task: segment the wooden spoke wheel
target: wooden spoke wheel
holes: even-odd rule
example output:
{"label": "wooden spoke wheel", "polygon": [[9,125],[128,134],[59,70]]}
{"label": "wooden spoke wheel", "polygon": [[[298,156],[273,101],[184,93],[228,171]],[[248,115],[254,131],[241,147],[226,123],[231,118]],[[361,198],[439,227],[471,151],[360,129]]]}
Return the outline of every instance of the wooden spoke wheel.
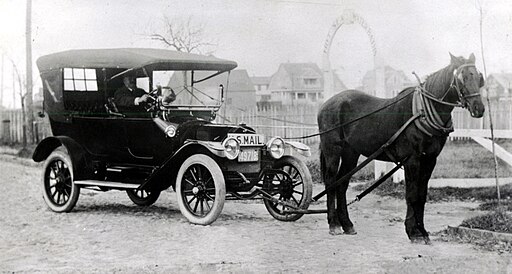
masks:
{"label": "wooden spoke wheel", "polygon": [[51,210],[57,212],[68,212],[72,210],[76,204],[81,189],[75,185],[73,181],[73,173],[72,164],[68,154],[64,151],[56,150],[49,155],[44,164],[43,183],[43,197],[46,203]]}
{"label": "wooden spoke wheel", "polygon": [[[311,201],[312,191],[312,179],[309,171],[306,165],[301,161],[294,157],[286,156],[275,162],[273,168],[278,169],[283,171],[283,173],[277,173],[268,175],[264,180],[264,190],[268,192],[271,196],[278,200],[291,204],[301,209],[307,209]],[[282,221],[295,221],[301,218],[304,214],[284,214],[283,212],[287,206],[265,199],[264,203],[269,213],[276,219]]]}
{"label": "wooden spoke wheel", "polygon": [[207,155],[203,154],[197,154],[191,156],[184,161],[178,172],[176,183],[177,198],[181,213],[192,223],[196,224],[205,225],[211,224],[217,219],[221,212],[225,201],[226,190],[225,185],[225,181],[221,169],[213,159]]}

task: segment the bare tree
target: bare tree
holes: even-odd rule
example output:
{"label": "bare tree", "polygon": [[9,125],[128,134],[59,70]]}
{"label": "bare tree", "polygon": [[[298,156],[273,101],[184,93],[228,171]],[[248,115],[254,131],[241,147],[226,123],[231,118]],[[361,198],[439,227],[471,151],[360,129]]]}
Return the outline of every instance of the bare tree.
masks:
{"label": "bare tree", "polygon": [[147,36],[153,40],[161,42],[167,47],[175,49],[176,51],[192,53],[196,53],[208,55],[213,53],[214,49],[217,45],[215,42],[207,38],[205,24],[197,22],[195,22],[191,15],[187,20],[183,21],[172,19],[166,16],[163,18],[165,29],[163,33],[153,32]]}
{"label": "bare tree", "polygon": [[[27,113],[27,108],[25,104],[25,100],[28,94],[26,91],[26,83],[24,83],[22,79],[23,77],[18,68],[15,61],[9,57],[10,56],[5,55],[12,65],[13,77],[13,108],[15,105],[15,83],[17,79],[19,93],[21,104],[22,115],[23,127],[23,148],[26,148],[27,142],[27,118],[26,111]],[[25,89],[25,93],[23,92]]]}
{"label": "bare tree", "polygon": [[32,0],[27,0],[26,5],[26,61],[26,97],[25,97],[27,109],[26,113],[26,124],[28,131],[28,136],[30,141],[34,140],[34,131],[33,124],[34,120],[33,111],[33,103],[32,94],[33,90],[32,71],[32,33],[31,29],[32,25]]}

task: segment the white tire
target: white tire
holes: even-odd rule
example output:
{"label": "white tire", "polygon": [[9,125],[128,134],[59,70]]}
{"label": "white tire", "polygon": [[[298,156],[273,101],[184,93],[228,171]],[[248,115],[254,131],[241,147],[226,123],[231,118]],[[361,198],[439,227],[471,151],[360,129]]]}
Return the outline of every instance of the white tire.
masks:
{"label": "white tire", "polygon": [[218,217],[223,209],[226,193],[225,181],[221,170],[217,163],[210,157],[204,154],[195,154],[185,160],[179,169],[176,181],[176,187],[177,199],[181,213],[193,224],[208,225],[214,222]]}

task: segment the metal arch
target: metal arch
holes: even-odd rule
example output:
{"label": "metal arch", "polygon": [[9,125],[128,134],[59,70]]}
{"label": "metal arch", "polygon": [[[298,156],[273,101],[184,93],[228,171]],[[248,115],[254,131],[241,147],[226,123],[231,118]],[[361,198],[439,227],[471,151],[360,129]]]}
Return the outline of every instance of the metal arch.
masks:
{"label": "metal arch", "polygon": [[329,55],[331,47],[334,37],[341,26],[353,24],[358,23],[366,32],[370,41],[370,44],[374,61],[374,67],[376,67],[376,60],[377,52],[375,39],[372,30],[364,19],[363,17],[351,10],[345,10],[343,14],[339,17],[336,20],[332,25],[326,39],[324,43],[323,54],[323,61],[324,83],[324,100],[329,99],[333,94],[334,85],[334,81],[331,68]]}

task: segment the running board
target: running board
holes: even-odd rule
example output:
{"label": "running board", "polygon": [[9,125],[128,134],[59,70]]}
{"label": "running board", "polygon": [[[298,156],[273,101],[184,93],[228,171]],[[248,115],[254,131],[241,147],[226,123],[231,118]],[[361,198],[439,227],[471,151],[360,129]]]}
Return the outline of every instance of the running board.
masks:
{"label": "running board", "polygon": [[80,186],[93,186],[106,187],[120,189],[136,189],[141,185],[137,184],[129,184],[125,183],[108,181],[92,180],[77,180],[79,181],[74,181],[74,184]]}

